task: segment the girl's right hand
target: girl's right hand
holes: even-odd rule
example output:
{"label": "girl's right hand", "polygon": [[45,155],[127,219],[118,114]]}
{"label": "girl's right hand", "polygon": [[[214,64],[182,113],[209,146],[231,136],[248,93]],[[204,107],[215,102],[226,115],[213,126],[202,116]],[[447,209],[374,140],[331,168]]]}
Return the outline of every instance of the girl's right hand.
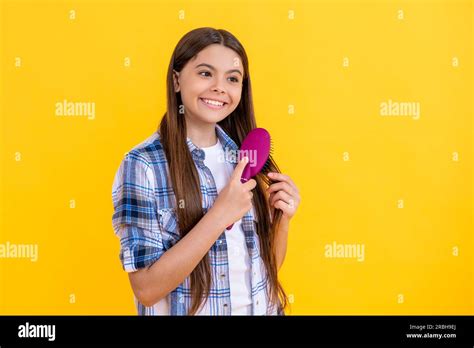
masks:
{"label": "girl's right hand", "polygon": [[215,213],[219,223],[224,225],[224,228],[234,223],[243,217],[252,207],[252,200],[253,194],[251,190],[256,187],[256,180],[251,179],[244,183],[241,183],[241,177],[249,158],[244,157],[236,166],[228,184],[221,190],[211,209]]}

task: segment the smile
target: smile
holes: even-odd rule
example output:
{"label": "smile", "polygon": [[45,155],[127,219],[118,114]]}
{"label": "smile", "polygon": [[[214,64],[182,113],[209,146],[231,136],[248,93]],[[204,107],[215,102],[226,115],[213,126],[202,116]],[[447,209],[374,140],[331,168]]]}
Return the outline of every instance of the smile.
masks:
{"label": "smile", "polygon": [[202,103],[208,107],[212,109],[222,109],[227,103],[214,100],[210,99],[199,98]]}

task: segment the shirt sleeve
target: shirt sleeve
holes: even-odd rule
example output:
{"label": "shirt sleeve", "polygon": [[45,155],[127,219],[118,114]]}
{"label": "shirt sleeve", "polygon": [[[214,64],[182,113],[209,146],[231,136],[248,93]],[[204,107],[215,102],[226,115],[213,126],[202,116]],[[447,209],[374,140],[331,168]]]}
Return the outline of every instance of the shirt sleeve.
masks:
{"label": "shirt sleeve", "polygon": [[122,162],[115,176],[112,189],[112,195],[114,210],[112,221],[114,232],[120,239],[120,250],[119,257],[125,272],[133,272],[150,265],[157,261],[164,252],[162,236],[158,219],[156,203],[154,196],[154,176],[152,168],[144,158],[136,154],[128,153]]}

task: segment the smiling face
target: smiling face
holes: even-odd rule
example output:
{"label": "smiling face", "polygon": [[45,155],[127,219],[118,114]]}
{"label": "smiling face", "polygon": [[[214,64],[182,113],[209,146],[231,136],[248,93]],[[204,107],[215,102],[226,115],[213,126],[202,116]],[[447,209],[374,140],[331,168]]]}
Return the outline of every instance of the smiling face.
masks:
{"label": "smiling face", "polygon": [[183,69],[179,72],[174,72],[174,84],[175,92],[180,92],[187,120],[194,123],[215,123],[219,122],[233,112],[240,102],[242,90],[242,82],[244,73],[241,59],[236,52],[229,48],[218,44],[213,44],[208,46],[197,54],[194,58],[187,62]]}

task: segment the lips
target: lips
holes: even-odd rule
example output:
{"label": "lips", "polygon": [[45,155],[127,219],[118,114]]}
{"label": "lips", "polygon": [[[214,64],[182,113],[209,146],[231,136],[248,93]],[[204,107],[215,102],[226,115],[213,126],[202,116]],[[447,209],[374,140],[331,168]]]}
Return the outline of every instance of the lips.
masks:
{"label": "lips", "polygon": [[203,98],[199,98],[200,102],[209,108],[214,110],[218,110],[223,108],[229,103],[221,101],[213,99]]}

